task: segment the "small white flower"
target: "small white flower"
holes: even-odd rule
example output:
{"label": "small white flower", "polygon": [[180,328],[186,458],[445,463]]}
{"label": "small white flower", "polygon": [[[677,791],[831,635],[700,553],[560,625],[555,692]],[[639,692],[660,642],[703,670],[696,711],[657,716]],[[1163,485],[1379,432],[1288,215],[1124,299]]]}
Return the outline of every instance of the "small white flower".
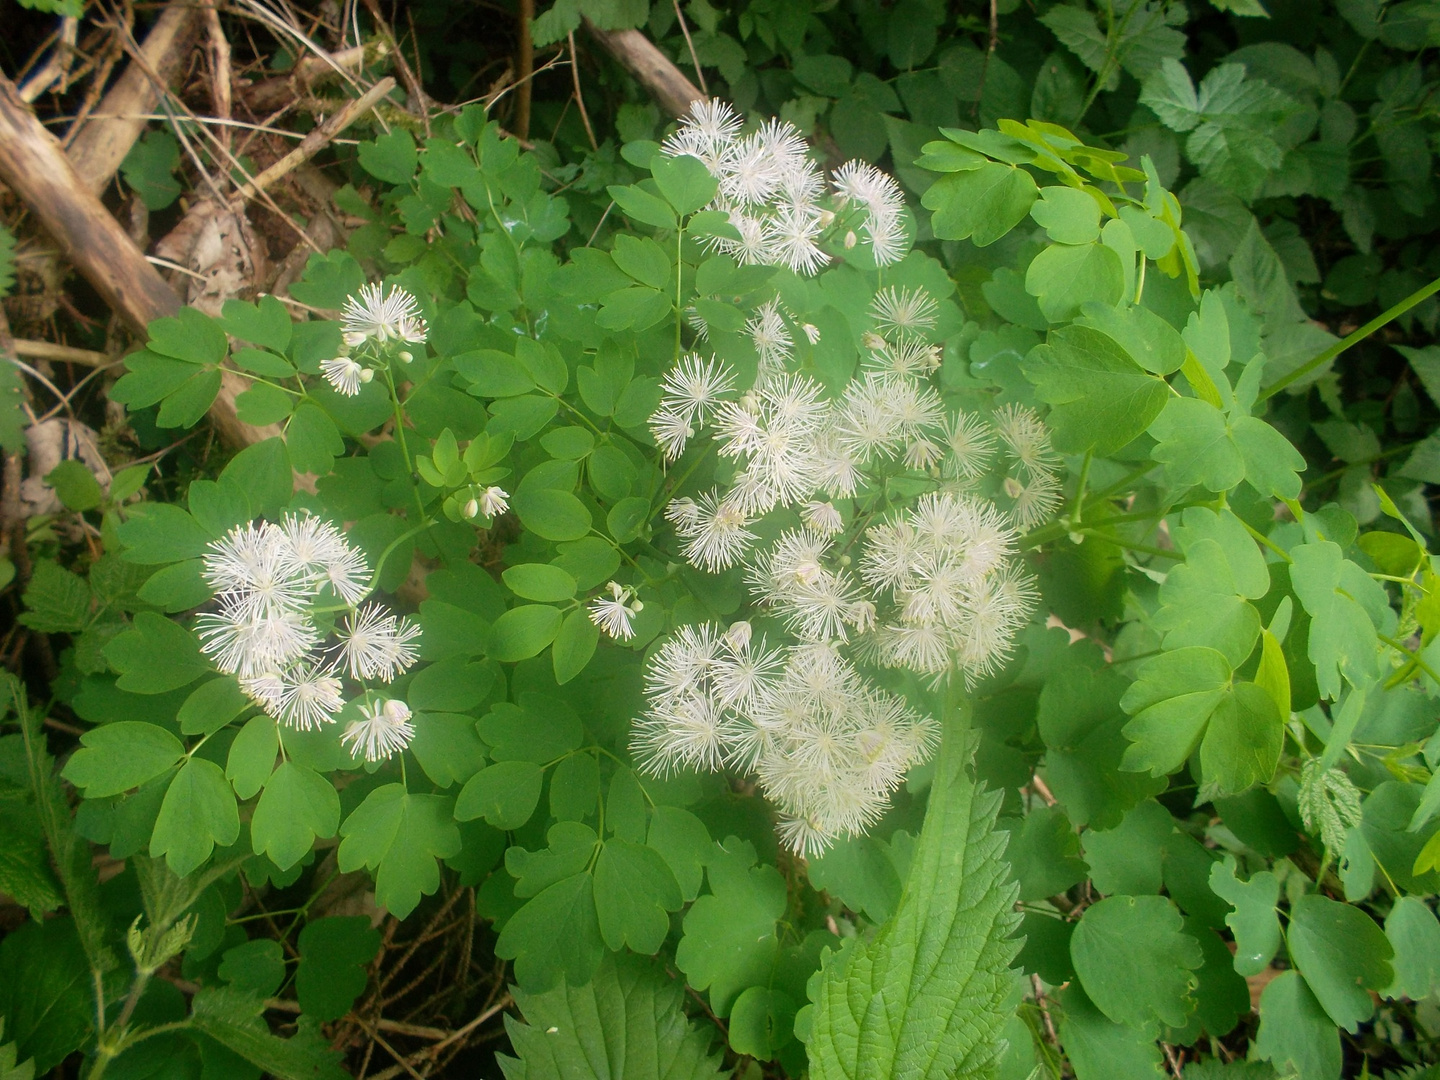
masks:
{"label": "small white flower", "polygon": [[508,493],[502,488],[498,486],[489,486],[481,494],[478,500],[480,513],[487,517],[493,518],[505,513],[508,509]]}
{"label": "small white flower", "polygon": [[717,99],[693,101],[689,114],[682,119],[680,128],[665,140],[660,150],[670,156],[690,155],[701,159],[712,171],[717,168],[722,154],[735,141],[743,123],[728,104]]}
{"label": "small white flower", "polygon": [[197,631],[202,643],[201,653],[210,657],[220,671],[250,677],[284,668],[306,654],[318,641],[318,635],[307,618],[298,611],[283,609],[264,611],[237,609],[226,604],[229,610],[201,615],[197,621]]}
{"label": "small white flower", "polygon": [[744,511],[730,501],[721,499],[714,492],[701,496],[696,505],[698,510],[689,540],[684,549],[685,558],[693,565],[714,572],[728,568],[736,563],[757,536],[747,528],[749,520]]}
{"label": "small white flower", "polygon": [[802,518],[807,525],[823,535],[829,535],[840,532],[843,528],[843,518],[840,512],[831,502],[813,501],[802,506]]}
{"label": "small white flower", "polygon": [[304,664],[285,675],[283,688],[279,697],[280,707],[278,713],[271,713],[288,726],[305,731],[312,730],[324,724],[333,723],[344,702],[341,692],[341,682],[331,670],[316,664]]}
{"label": "small white flower", "polygon": [[352,755],[363,749],[364,758],[370,762],[385,760],[408,747],[415,734],[411,711],[405,702],[395,699],[383,699],[374,703],[361,704],[359,708],[362,718],[351,722],[341,737],[342,744],[347,745]]}
{"label": "small white flower", "polygon": [[417,642],[421,633],[420,627],[410,620],[399,618],[379,604],[372,603],[347,616],[341,636],[340,658],[352,678],[359,680],[376,678],[388,683],[418,660]]}
{"label": "small white flower", "polygon": [[746,325],[759,358],[761,367],[769,373],[781,368],[792,357],[792,340],[776,302],[772,300],[758,308]]}
{"label": "small white flower", "polygon": [[769,239],[775,260],[787,266],[795,273],[813,276],[830,260],[819,247],[817,242],[821,232],[816,214],[808,208],[800,206],[786,206],[768,220]]}
{"label": "small white flower", "polygon": [[816,326],[810,323],[802,324],[802,330],[805,334],[807,339],[811,345],[817,344],[821,337],[821,330]]}
{"label": "small white flower", "polygon": [[988,470],[994,451],[995,442],[991,429],[978,416],[961,411],[947,420],[944,430],[950,453],[945,462],[947,474],[976,480]]}
{"label": "small white flower", "polygon": [[1014,501],[1010,511],[1012,517],[1019,528],[1027,530],[1049,521],[1063,500],[1060,481],[1053,473],[1039,472],[1032,476],[1028,484],[1023,484],[1015,477],[1007,477],[1003,485],[1005,491]]}
{"label": "small white flower", "polygon": [[1012,404],[996,412],[992,420],[1001,439],[1020,466],[1028,473],[1053,472],[1058,462],[1057,456],[1050,445],[1048,429],[1032,409]]}
{"label": "small white flower", "polygon": [[634,590],[612,581],[608,583],[609,597],[598,596],[591,600],[588,608],[590,620],[612,638],[619,640],[630,640],[634,635],[632,620],[644,607],[634,594]]}
{"label": "small white flower", "polygon": [[392,339],[412,343],[423,343],[427,336],[426,321],[420,316],[418,303],[413,295],[399,286],[392,286],[388,293],[384,293],[379,284],[368,284],[361,287],[359,294],[348,299],[342,312],[342,333],[347,343],[356,344],[370,337],[382,345]]}
{"label": "small white flower", "polygon": [[340,394],[346,396],[355,396],[359,394],[363,379],[366,370],[358,362],[347,356],[337,356],[320,362],[321,373],[328,383]]}
{"label": "small white flower", "polygon": [[938,314],[938,304],[922,289],[913,290],[902,288],[890,287],[877,292],[870,311],[881,331],[905,335],[918,336],[933,328]]}

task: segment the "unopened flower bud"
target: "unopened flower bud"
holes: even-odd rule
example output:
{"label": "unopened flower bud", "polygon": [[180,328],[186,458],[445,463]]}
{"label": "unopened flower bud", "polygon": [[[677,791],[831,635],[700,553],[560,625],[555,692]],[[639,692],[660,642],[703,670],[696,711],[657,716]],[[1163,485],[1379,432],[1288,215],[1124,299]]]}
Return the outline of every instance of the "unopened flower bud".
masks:
{"label": "unopened flower bud", "polygon": [[362,383],[370,383],[374,377],[374,373],[373,369],[365,368],[360,373],[359,378]]}
{"label": "unopened flower bud", "polygon": [[412,362],[414,358],[412,353],[407,350],[403,350],[398,353],[398,355],[401,361],[408,364]]}
{"label": "unopened flower bud", "polygon": [[855,247],[858,239],[856,233],[852,230],[848,231],[844,239],[844,246],[847,250]]}
{"label": "unopened flower bud", "polygon": [[467,519],[475,519],[480,513],[479,500],[472,498],[466,502],[463,511],[463,516]]}

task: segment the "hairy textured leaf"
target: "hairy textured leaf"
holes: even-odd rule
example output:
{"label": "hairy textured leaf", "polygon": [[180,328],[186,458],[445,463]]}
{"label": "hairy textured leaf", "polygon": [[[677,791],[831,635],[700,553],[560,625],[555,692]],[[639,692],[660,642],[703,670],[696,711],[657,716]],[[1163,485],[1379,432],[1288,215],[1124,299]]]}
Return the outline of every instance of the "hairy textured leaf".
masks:
{"label": "hairy textured leaf", "polygon": [[812,1077],[822,1080],[863,1075],[926,1078],[984,1075],[1001,1053],[1000,1033],[1006,1019],[1002,1007],[1016,980],[1010,964],[1019,948],[1011,936],[1020,919],[1012,909],[1019,887],[1008,879],[1003,854],[1004,838],[994,825],[1001,798],[972,782],[965,769],[964,731],[950,727],[944,736],[925,821],[898,910],[873,939],[857,940],[827,960],[820,974],[808,1048]]}
{"label": "hairy textured leaf", "polygon": [[720,1055],[709,1053],[710,1034],[689,1021],[680,1007],[684,992],[678,981],[666,977],[654,964],[633,955],[609,956],[604,960],[589,983],[575,988],[564,983],[539,995],[518,989],[513,994],[525,1021],[506,1015],[506,1028],[518,1058],[497,1054],[505,1080],[708,1080],[722,1076]]}

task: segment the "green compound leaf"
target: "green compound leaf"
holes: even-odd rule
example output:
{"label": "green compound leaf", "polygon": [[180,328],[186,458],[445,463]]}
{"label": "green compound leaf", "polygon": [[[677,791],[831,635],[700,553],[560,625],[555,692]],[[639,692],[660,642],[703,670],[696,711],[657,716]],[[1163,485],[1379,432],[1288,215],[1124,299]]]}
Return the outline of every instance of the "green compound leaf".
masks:
{"label": "green compound leaf", "polygon": [[256,938],[224,951],[217,973],[222,980],[258,996],[267,997],[274,995],[284,981],[286,973],[283,951],[278,941],[267,938]]}
{"label": "green compound leaf", "polygon": [[1311,617],[1308,656],[1315,665],[1320,695],[1333,699],[1340,694],[1342,677],[1356,688],[1373,680],[1380,672],[1380,653],[1375,631],[1390,632],[1395,618],[1381,585],[1369,577],[1359,566],[1344,557],[1340,546],[1328,540],[1293,547],[1290,575],[1295,594]]}
{"label": "green compound leaf", "polygon": [[296,974],[296,993],[303,1012],[319,1021],[335,1020],[345,1015],[366,985],[368,978],[366,967],[374,958],[380,943],[380,936],[366,916],[333,916],[308,922],[298,937],[300,960]]}
{"label": "green compound leaf", "polygon": [[281,871],[288,870],[310,852],[315,839],[334,837],[340,818],[340,803],[338,793],[330,780],[311,769],[287,760],[279,766],[269,778],[251,820],[251,836],[254,853],[267,855]]}
{"label": "green compound leaf", "polygon": [[1036,184],[1028,172],[1010,165],[987,161],[972,169],[943,176],[927,189],[921,201],[925,208],[934,211],[932,225],[936,238],[951,240],[971,239],[977,247],[985,247],[1004,236],[1028,215],[1038,196]]}
{"label": "green compound leaf", "polygon": [[467,821],[482,817],[497,829],[518,829],[529,820],[538,803],[544,777],[538,764],[521,761],[508,761],[494,764],[475,774],[463,787],[456,800],[455,813],[457,820]]}
{"label": "green compound leaf", "polygon": [[186,686],[213,668],[201,654],[197,637],[181,625],[154,612],[141,612],[136,616],[133,628],[115,637],[104,649],[105,658],[120,675],[117,685],[121,690],[139,694],[159,694]]}
{"label": "green compound leaf", "polygon": [[1394,949],[1393,965],[1395,973],[1394,981],[1382,994],[1387,998],[1405,997],[1417,1002],[1424,1000],[1440,986],[1440,922],[1425,902],[1417,897],[1407,896],[1398,899],[1385,921],[1385,932]]}
{"label": "green compound leaf", "polygon": [[685,215],[699,210],[713,199],[718,189],[718,182],[700,159],[687,155],[676,156],[656,155],[650,165],[656,184],[665,198],[678,214]]}
{"label": "green compound leaf", "polygon": [[1049,245],[1029,265],[1025,278],[1026,291],[1036,297],[1042,312],[1050,322],[1060,322],[1074,318],[1085,304],[1095,302],[1112,306],[1120,302],[1125,292],[1125,270],[1120,255],[1106,244],[1096,242],[1072,246],[1061,244]]}
{"label": "green compound leaf", "polygon": [[116,721],[87,732],[81,736],[82,748],[73,754],[62,773],[65,778],[84,791],[87,798],[106,798],[137,787],[172,768],[184,755],[185,749],[182,743],[166,729],[155,724],[131,721]]}
{"label": "green compound leaf", "polygon": [[516,662],[535,656],[556,638],[563,620],[562,612],[557,608],[541,604],[528,604],[507,611],[496,620],[491,629],[488,653],[491,659],[503,662]]}
{"label": "green compound leaf", "polygon": [[1152,1033],[1139,1028],[1114,1022],[1098,1009],[1080,986],[1072,983],[1059,995],[1064,1014],[1059,1025],[1061,1042],[1074,1070],[1076,1080],[1162,1080],[1165,1074],[1161,1070],[1161,1052]]}
{"label": "green compound leaf", "polygon": [[1076,325],[1053,330],[1046,344],[1035,348],[1026,358],[1022,367],[1027,378],[1036,385],[1039,398],[1052,406],[1048,419],[1056,449],[1074,454],[1091,449],[1103,456],[1115,452],[1145,431],[1164,407],[1171,393],[1166,383],[1143,369],[1116,340],[1094,328]]}
{"label": "green compound leaf", "polygon": [[440,885],[439,859],[452,857],[461,850],[460,836],[452,816],[452,801],[441,796],[408,794],[402,784],[388,784],[374,790],[346,819],[339,830],[343,838],[338,853],[338,865],[343,873],[366,867],[375,872],[377,902],[402,919],[417,907],[421,896],[433,893]]}
{"label": "green compound leaf", "polygon": [[749,986],[768,982],[779,949],[775,923],[784,913],[786,902],[785,882],[773,866],[755,866],[755,853],[750,843],[730,837],[722,844],[716,844],[706,865],[710,893],[698,898],[684,917],[684,933],[676,952],[676,965],[686,973],[688,983],[697,990],[708,990],[712,1009],[721,1017],[727,1014],[736,994]]}
{"label": "green compound leaf", "polygon": [[1340,1080],[1342,1053],[1339,1031],[1300,975],[1294,971],[1286,971],[1275,977],[1264,990],[1259,1006],[1260,1025],[1253,1049],[1254,1056],[1271,1062],[1282,1075],[1297,1075],[1308,1080]]}
{"label": "green compound leaf", "polygon": [[523,989],[538,993],[551,989],[563,980],[571,985],[582,986],[591,980],[605,951],[598,924],[592,878],[589,872],[582,871],[557,881],[545,888],[516,911],[504,925],[495,947],[496,956],[513,960],[516,979]]}
{"label": "green compound leaf", "polygon": [[1292,907],[1287,939],[1292,959],[1322,1007],[1335,1023],[1353,1033],[1374,1014],[1374,1004],[1368,990],[1383,990],[1394,981],[1394,970],[1390,962],[1395,952],[1382,930],[1367,913],[1353,906],[1313,894],[1301,897]]}
{"label": "green compound leaf", "polygon": [[1004,1049],[1000,1036],[1006,1020],[1004,1005],[1017,979],[1010,966],[1019,946],[1011,936],[1020,919],[1013,909],[1018,887],[1007,880],[1003,834],[994,827],[1001,797],[976,785],[965,772],[964,732],[951,729],[944,734],[928,809],[898,910],[872,940],[860,939],[826,960],[819,976],[808,1049],[812,1077],[823,1080],[862,1075],[931,1078],[985,1075]]}
{"label": "green compound leaf", "polygon": [[235,798],[220,766],[205,759],[191,758],[181,768],[168,787],[150,840],[149,853],[153,859],[164,855],[170,868],[177,876],[184,877],[200,866],[210,855],[216,846],[225,847],[235,842],[239,834],[240,822]]}
{"label": "green compound leaf", "polygon": [[514,996],[525,1022],[506,1015],[506,1029],[518,1058],[496,1055],[506,1080],[718,1080],[723,1074],[721,1056],[709,1053],[710,1032],[690,1022],[682,1010],[683,987],[642,957],[607,955],[589,982],[578,986],[560,985],[542,994],[516,989]]}
{"label": "green compound leaf", "polygon": [[594,886],[597,914],[602,936],[610,949],[619,951],[627,945],[637,953],[653,954],[659,950],[669,930],[669,912],[677,910],[684,904],[679,886],[661,854],[648,846],[612,837],[604,845],[594,868]]}
{"label": "green compound leaf", "polygon": [[1156,1021],[1171,1027],[1182,1027],[1196,1003],[1190,996],[1196,985],[1194,970],[1204,962],[1199,944],[1183,931],[1182,915],[1168,898],[1153,896],[1113,896],[1087,908],[1071,939],[1071,955],[1082,984],[1096,1007],[1114,1022],[1154,1031]]}
{"label": "green compound leaf", "polygon": [[1258,974],[1267,968],[1281,944],[1281,931],[1277,913],[1280,891],[1279,880],[1269,870],[1253,873],[1248,882],[1240,882],[1235,876],[1235,857],[1227,854],[1222,861],[1212,865],[1209,874],[1209,883],[1212,891],[1236,910],[1224,917],[1234,936],[1236,945],[1234,967],[1237,973],[1247,976]]}

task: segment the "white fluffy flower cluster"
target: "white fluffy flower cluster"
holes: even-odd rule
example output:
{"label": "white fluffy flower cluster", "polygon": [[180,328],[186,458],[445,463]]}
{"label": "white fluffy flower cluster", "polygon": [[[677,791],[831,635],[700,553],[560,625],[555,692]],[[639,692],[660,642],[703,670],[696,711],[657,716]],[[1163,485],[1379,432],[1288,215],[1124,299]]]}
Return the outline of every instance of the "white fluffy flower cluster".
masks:
{"label": "white fluffy flower cluster", "polygon": [[902,192],[892,177],[863,161],[853,160],[831,174],[828,193],[824,177],[809,156],[809,146],[792,123],[771,119],[749,135],[741,135],[743,123],[727,103],[710,100],[695,102],[677,131],[663,142],[662,152],[671,156],[691,155],[703,162],[719,184],[719,193],[707,209],[725,212],[739,237],[711,237],[709,247],[734,257],[741,264],[783,265],[800,274],[814,274],[830,260],[820,245],[828,229],[843,230],[847,248],[859,243],[856,228],[871,248],[877,266],[897,262],[906,251]]}
{"label": "white fluffy flower cluster", "polygon": [[[363,555],[332,525],[315,516],[288,515],[279,525],[267,522],[236,526],[222,539],[211,543],[202,561],[202,577],[217,593],[218,611],[201,615],[197,626],[203,651],[222,672],[236,675],[243,692],[269,715],[289,727],[307,731],[332,722],[344,706],[343,679],[389,682],[416,662],[419,626],[375,603],[362,603],[370,590],[370,570]],[[369,700],[368,692],[361,719],[350,724],[341,739],[362,748],[369,761],[387,758],[407,745],[414,733],[408,708],[402,700]],[[317,602],[336,601],[346,614],[333,640],[318,618]]]}
{"label": "white fluffy flower cluster", "polygon": [[[427,340],[428,328],[415,297],[400,286],[392,286],[386,294],[378,284],[367,284],[361,287],[359,294],[348,298],[342,312],[342,340],[344,348],[339,355],[321,362],[321,374],[336,391],[345,396],[357,396],[363,384],[373,380],[375,368],[361,360],[379,361],[380,354],[353,356],[350,351],[372,343],[378,349],[391,343],[420,344]],[[410,362],[414,356],[403,348],[397,354],[403,362]]]}
{"label": "white fluffy flower cluster", "polygon": [[658,648],[648,667],[648,710],[635,726],[636,754],[650,770],[738,768],[750,772],[782,811],[781,834],[796,851],[814,854],[838,836],[860,832],[877,819],[908,767],[924,759],[934,742],[933,725],[863,675],[865,666],[907,669],[939,682],[948,675],[972,682],[1000,666],[1035,609],[1035,591],[1017,561],[1019,533],[1045,519],[1059,503],[1058,463],[1043,422],[1029,409],[1009,405],[988,418],[949,408],[931,383],[941,355],[930,339],[939,305],[921,290],[886,288],[874,298],[862,369],[837,397],[805,373],[790,370],[792,336],[777,304],[761,309],[750,326],[762,364],[754,387],[741,394],[734,373],[721,361],[688,355],[668,376],[651,427],[666,456],[675,460],[698,432],[708,429],[720,459],[735,462],[729,487],[674,500],[665,508],[691,564],[713,572],[743,564],[752,598],[792,637],[779,651],[750,643],[749,626],[684,628]]}
{"label": "white fluffy flower cluster", "polygon": [[646,688],[651,707],[635,724],[633,745],[650,771],[662,774],[676,768],[711,770],[729,766],[754,775],[781,810],[780,836],[796,852],[815,856],[840,835],[860,835],[879,818],[908,769],[931,753],[938,737],[933,721],[914,712],[901,699],[870,684],[832,644],[821,642],[772,649],[753,639],[749,623],[737,622],[724,631],[710,624],[683,627],[660,647],[647,669]]}

